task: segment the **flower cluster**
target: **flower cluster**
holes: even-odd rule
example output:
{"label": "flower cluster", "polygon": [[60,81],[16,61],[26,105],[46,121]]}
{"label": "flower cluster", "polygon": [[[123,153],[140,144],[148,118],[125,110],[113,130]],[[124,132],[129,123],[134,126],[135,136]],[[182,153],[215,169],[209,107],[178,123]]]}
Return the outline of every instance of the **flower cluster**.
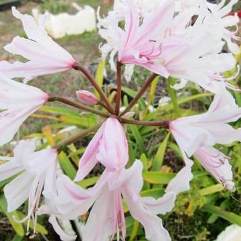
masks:
{"label": "flower cluster", "polygon": [[[13,177],[4,189],[9,213],[17,209],[28,199],[28,215],[20,222],[33,220],[36,224],[38,215],[48,214],[50,223],[63,241],[75,240],[77,236],[62,229],[63,223],[73,220],[89,212],[88,220],[81,229],[82,241],[107,241],[115,238],[125,240],[126,234],[125,212],[127,208],[134,219],[138,220],[144,228],[146,239],[152,241],[170,241],[171,237],[163,225],[159,214],[165,214],[173,209],[177,195],[182,192],[189,190],[192,177],[192,156],[199,160],[205,169],[229,190],[234,190],[235,186],[229,158],[216,148],[215,144],[227,144],[241,140],[241,129],[236,129],[229,124],[241,118],[241,109],[236,103],[229,90],[232,86],[224,73],[230,70],[238,72],[234,55],[240,51],[237,42],[238,38],[235,34],[238,22],[238,16],[230,14],[233,6],[238,0],[232,0],[226,5],[224,0],[219,4],[212,4],[204,0],[193,1],[181,0],[165,0],[149,2],[144,0],[116,0],[112,11],[104,18],[99,17],[99,33],[106,42],[100,47],[104,59],[109,57],[111,66],[117,73],[117,90],[114,108],[105,94],[88,71],[77,64],[76,60],[65,50],[52,40],[45,31],[45,22],[46,16],[42,16],[38,22],[30,15],[22,14],[13,8],[13,15],[22,22],[26,37],[16,37],[5,48],[8,52],[24,57],[27,62],[14,62],[0,61],[0,85],[1,89],[0,106],[2,110],[0,114],[1,131],[0,144],[6,144],[12,140],[25,119],[47,102],[58,101],[101,116],[104,120],[80,159],[78,171],[74,181],[62,173],[58,165],[57,151],[58,146],[37,151],[35,140],[22,140],[15,145],[13,157],[5,156],[0,159],[5,161],[0,167],[0,181]],[[127,169],[129,159],[128,140],[123,124],[151,125],[168,129],[178,144],[183,155],[184,165],[167,186],[163,195],[157,199],[152,197],[142,197],[140,193],[143,186],[143,163],[138,159]],[[137,102],[149,85],[159,74],[164,78],[174,77],[179,81],[173,88],[183,88],[187,82],[191,81],[215,95],[207,113],[177,119],[166,122],[129,119],[125,115]],[[76,92],[78,102],[58,96],[52,96],[25,83],[38,76],[71,70],[79,70],[97,90],[99,98],[84,89]],[[124,64],[126,68],[126,77],[131,78],[135,65],[144,68],[153,73],[125,110],[121,113],[121,69]],[[83,188],[76,184],[90,174],[96,165],[101,165],[104,169],[96,184],[89,188]],[[96,105],[108,111],[103,113]],[[15,78],[20,78],[24,83],[19,82]],[[223,51],[225,44],[228,51]]]}

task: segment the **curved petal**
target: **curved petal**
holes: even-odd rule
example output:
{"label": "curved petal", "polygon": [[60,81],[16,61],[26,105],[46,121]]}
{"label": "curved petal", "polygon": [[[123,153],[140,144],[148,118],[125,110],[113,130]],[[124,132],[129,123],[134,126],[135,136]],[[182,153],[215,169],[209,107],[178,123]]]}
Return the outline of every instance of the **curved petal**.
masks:
{"label": "curved petal", "polygon": [[5,46],[5,50],[11,53],[20,55],[29,60],[28,62],[24,63],[20,63],[18,62],[13,64],[4,62],[0,64],[0,68],[5,72],[7,76],[15,78],[25,78],[25,80],[31,79],[32,77],[59,72],[71,69],[76,62],[70,54],[66,50],[61,47],[50,38],[45,30],[45,16],[42,16],[38,22],[30,15],[25,14],[21,14],[14,6],[12,10],[13,15],[21,21],[23,25],[24,30],[28,38],[28,39],[20,37],[15,37],[11,43]]}
{"label": "curved petal", "polygon": [[196,158],[200,161],[204,168],[213,175],[216,180],[223,184],[225,188],[229,189],[230,191],[234,191],[235,187],[233,180],[232,166],[229,163],[229,158],[227,157],[221,152],[214,148],[210,147],[202,147],[194,154]]}
{"label": "curved petal", "polygon": [[[59,236],[61,240],[62,241],[75,241],[77,237],[77,236],[72,233],[74,232],[69,233],[66,233],[61,226],[58,220],[55,216],[50,216],[49,220],[49,224],[50,222],[52,226],[55,231]],[[64,222],[63,219],[62,222]]]}
{"label": "curved petal", "polygon": [[31,114],[37,110],[40,106],[31,107],[33,106],[31,106],[26,108],[26,107],[21,110],[19,108],[11,109],[4,111],[0,113],[0,134],[1,132],[0,141],[0,145],[6,144],[7,143],[13,139],[19,128],[22,124]]}
{"label": "curved petal", "polygon": [[142,198],[143,205],[153,214],[155,215],[160,214],[165,214],[169,212],[173,209],[175,205],[176,195],[174,192],[167,192],[164,196],[158,199],[152,198],[153,197],[148,197]]}
{"label": "curved petal", "polygon": [[[129,210],[132,216],[137,220],[144,226],[146,238],[151,241],[171,241],[171,239],[166,229],[165,230],[162,224],[162,220],[154,214],[157,206],[152,207],[153,199],[142,199],[139,193],[143,183],[142,172],[142,164],[140,161],[136,161],[136,170],[126,183],[122,186],[121,191],[125,200],[126,200]],[[158,204],[163,205],[160,211],[164,211],[169,209],[169,204],[165,203],[167,197],[168,200],[167,195],[162,201],[158,200]],[[151,208],[149,210],[148,204]]]}
{"label": "curved petal", "polygon": [[157,216],[152,213],[145,205],[146,204],[141,201],[141,199],[133,198],[132,194],[130,193],[124,193],[124,197],[127,201],[129,210],[132,216],[137,220],[144,226],[146,239],[150,240],[151,241],[171,241],[170,235],[169,234],[167,230],[163,227],[162,220]]}
{"label": "curved petal", "polygon": [[119,209],[116,209],[115,204],[115,192],[110,192],[107,188],[103,190],[101,195],[97,200],[94,205],[91,211],[86,224],[83,229],[83,233],[82,240],[85,241],[109,241],[111,236],[112,238],[118,230],[118,220],[117,220],[120,214],[119,211],[123,213],[124,213],[124,211]]}
{"label": "curved petal", "polygon": [[31,190],[31,183],[33,182],[34,178],[33,176],[28,174],[25,172],[24,172],[18,176],[12,181],[4,187],[4,193],[7,201],[8,211],[9,212],[11,212],[17,209],[18,208],[27,200]]}
{"label": "curved petal", "polygon": [[119,170],[124,167],[127,163],[129,159],[128,150],[128,144],[124,129],[123,128],[120,122],[115,118],[110,117],[105,121],[103,125],[103,129],[102,138],[99,144],[99,146],[96,158],[100,162],[107,168],[107,170],[113,171],[114,170]]}
{"label": "curved petal", "polygon": [[58,198],[56,206],[61,214],[70,219],[74,219],[86,213],[96,200],[109,179],[109,174],[105,172],[104,172],[96,184],[93,188],[85,189],[82,188],[69,179],[68,177],[63,175],[58,178],[57,181],[57,186]]}
{"label": "curved petal", "polygon": [[7,161],[9,162],[0,165],[0,181],[6,180],[7,179],[21,172],[22,170],[23,172],[23,168],[18,164],[13,161]]}
{"label": "curved petal", "polygon": [[88,145],[83,155],[80,160],[79,165],[78,171],[76,177],[75,176],[75,181],[79,181],[89,174],[89,173],[94,167],[97,163],[96,155],[98,150],[103,133],[103,125],[105,124],[102,124],[102,125],[97,132]]}

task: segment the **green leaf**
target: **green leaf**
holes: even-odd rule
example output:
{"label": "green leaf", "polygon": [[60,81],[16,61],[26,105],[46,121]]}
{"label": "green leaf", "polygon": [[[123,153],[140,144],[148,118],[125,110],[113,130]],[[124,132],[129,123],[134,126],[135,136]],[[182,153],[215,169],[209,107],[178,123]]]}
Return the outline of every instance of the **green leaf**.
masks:
{"label": "green leaf", "polygon": [[168,184],[170,180],[174,177],[175,177],[175,174],[174,173],[170,173],[156,172],[152,171],[154,172],[144,172],[143,175],[145,181],[152,184]]}
{"label": "green leaf", "polygon": [[16,234],[12,240],[13,241],[22,241],[23,239],[23,237],[17,235]]}
{"label": "green leaf", "polygon": [[215,185],[214,185],[204,188],[200,190],[199,189],[199,194],[203,196],[209,195],[215,193],[220,192],[224,190],[224,186],[221,184],[217,184]]}
{"label": "green leaf", "polygon": [[97,180],[98,182],[99,177],[89,177],[91,178],[87,178],[78,183],[81,187],[86,188],[95,184],[96,184]]}
{"label": "green leaf", "polygon": [[137,92],[127,87],[123,86],[122,89],[122,91],[131,97],[134,97],[135,96]]}
{"label": "green leaf", "polygon": [[60,120],[65,123],[70,125],[74,125],[78,126],[82,128],[89,128],[95,125],[96,123],[96,118],[91,115],[91,116],[84,116],[78,115],[80,116],[60,116]]}
{"label": "green leaf", "polygon": [[158,82],[160,78],[158,75],[152,82],[150,87],[148,99],[150,100],[148,100],[149,104],[152,104],[155,98],[156,91]]}
{"label": "green leaf", "polygon": [[[47,229],[42,225],[38,223],[36,224],[35,225],[31,219],[29,223],[29,228],[33,230],[34,230],[34,225],[35,227],[36,232],[41,234],[43,235],[47,235],[48,233]],[[20,220],[26,217],[25,216],[25,215],[19,211],[16,211],[17,216],[18,214],[18,219]],[[27,226],[27,223],[26,222],[23,224]]]}
{"label": "green leaf", "polygon": [[210,205],[206,205],[202,210],[203,210],[216,215],[230,222],[231,223],[236,224],[241,226],[241,216],[238,215],[234,213],[227,211],[226,211],[219,207]]}
{"label": "green leaf", "polygon": [[73,165],[70,160],[65,153],[66,152],[61,151],[58,156],[58,159],[61,167],[67,176],[68,176],[73,180],[76,175],[76,170],[74,166]]}
{"label": "green leaf", "polygon": [[[214,95],[211,93],[202,93],[200,94],[193,95],[186,97],[182,97],[178,98],[178,104],[179,106],[186,103],[196,100],[203,99],[207,99],[205,98],[210,97]],[[158,109],[158,111],[171,111],[173,108],[173,104],[171,103],[169,104],[167,104],[163,106],[160,106]]]}
{"label": "green leaf", "polygon": [[152,164],[152,169],[153,171],[157,171],[160,170],[161,166],[162,166],[166,150],[168,142],[170,135],[170,133],[168,133],[162,143],[161,143],[155,156]]}
{"label": "green leaf", "polygon": [[[98,65],[95,78],[98,85],[102,88],[103,84],[104,77],[105,65],[105,60],[102,60]],[[96,96],[99,96],[98,92],[96,91],[95,90]]]}
{"label": "green leaf", "polygon": [[133,225],[129,240],[130,241],[134,241],[136,238],[137,237],[140,226],[140,223],[139,222],[135,220]]}
{"label": "green leaf", "polygon": [[128,100],[128,96],[126,95],[124,95],[123,100],[123,104],[124,106],[128,106],[129,101]]}
{"label": "green leaf", "polygon": [[130,129],[135,140],[137,145],[138,145],[139,150],[143,151],[144,149],[144,141],[139,131],[137,126],[133,125],[129,125],[128,128]]}
{"label": "green leaf", "polygon": [[174,85],[176,81],[174,80],[176,79],[170,78],[168,80],[167,91],[172,102],[174,111],[177,116],[181,115],[180,114],[179,103],[178,103],[176,90],[173,88],[172,87],[173,83]]}
{"label": "green leaf", "polygon": [[4,196],[2,195],[0,198],[0,209],[7,217],[9,221],[9,222],[18,236],[24,236],[25,233],[24,228],[22,224],[15,221],[16,220],[20,219],[17,212],[16,211],[14,212],[8,213],[7,210],[7,204]]}
{"label": "green leaf", "polygon": [[164,189],[162,188],[151,188],[153,189],[148,189],[141,192],[141,196],[151,196],[157,198],[158,198],[164,193]]}
{"label": "green leaf", "polygon": [[140,159],[143,164],[143,170],[146,171],[148,170],[148,160],[145,154],[146,153],[142,153]]}
{"label": "green leaf", "polygon": [[22,224],[16,221],[16,220],[20,220],[20,219],[16,212],[8,213],[7,212],[5,213],[10,223],[17,235],[23,237],[25,233],[24,228]]}
{"label": "green leaf", "polygon": [[40,111],[53,114],[63,115],[74,116],[78,117],[79,116],[79,112],[76,112],[68,108],[64,107],[55,106],[51,106],[45,105],[40,108]]}

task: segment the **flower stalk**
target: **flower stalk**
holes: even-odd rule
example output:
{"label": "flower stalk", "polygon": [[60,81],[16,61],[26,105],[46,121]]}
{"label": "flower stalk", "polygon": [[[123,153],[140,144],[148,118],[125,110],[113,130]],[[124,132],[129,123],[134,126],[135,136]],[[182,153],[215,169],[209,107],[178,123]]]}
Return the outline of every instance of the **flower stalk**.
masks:
{"label": "flower stalk", "polygon": [[79,65],[74,65],[73,68],[74,69],[81,72],[90,82],[99,94],[104,103],[104,106],[109,112],[114,114],[114,111],[107,97],[103,91],[100,87],[96,82],[92,75],[90,74],[88,70],[83,67]]}
{"label": "flower stalk", "polygon": [[126,124],[136,125],[157,127],[161,127],[167,129],[169,128],[169,121],[146,121],[134,120],[122,118],[119,119],[121,123]]}
{"label": "flower stalk", "polygon": [[122,64],[119,62],[117,62],[117,72],[116,79],[117,89],[116,98],[115,113],[118,117],[121,103],[121,91],[122,86],[121,79],[122,81],[121,76],[121,70]]}
{"label": "flower stalk", "polygon": [[87,111],[105,118],[108,118],[109,116],[109,114],[95,109],[87,106],[78,102],[73,101],[73,100],[68,99],[64,97],[58,96],[51,96],[48,98],[48,102],[60,102],[76,108]]}
{"label": "flower stalk", "polygon": [[154,73],[154,74],[151,75],[145,82],[143,86],[138,92],[137,94],[132,100],[127,107],[120,115],[121,116],[122,116],[131,110],[131,109],[138,101],[143,95],[152,82],[158,75]]}

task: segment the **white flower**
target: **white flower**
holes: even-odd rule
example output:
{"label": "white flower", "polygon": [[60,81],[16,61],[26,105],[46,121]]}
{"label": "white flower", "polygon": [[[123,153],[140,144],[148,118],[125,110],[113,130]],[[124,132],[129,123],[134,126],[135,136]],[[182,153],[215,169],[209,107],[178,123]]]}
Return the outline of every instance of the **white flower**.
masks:
{"label": "white flower", "polygon": [[237,225],[232,225],[228,227],[227,227],[218,237],[216,241],[240,241],[241,233],[241,227]]}
{"label": "white flower", "polygon": [[[101,48],[102,54],[105,59],[110,54],[110,62],[113,69],[115,68],[114,63],[114,59],[117,54],[118,61],[129,66],[137,65],[147,69],[166,78],[170,76],[180,79],[184,84],[188,81],[192,81],[206,89],[212,91],[211,84],[217,81],[224,81],[223,73],[234,68],[236,64],[234,56],[230,53],[223,53],[222,50],[225,43],[223,40],[229,41],[223,34],[210,34],[210,25],[205,22],[208,22],[208,17],[200,15],[207,12],[208,8],[201,7],[201,4],[197,6],[200,11],[198,20],[192,24],[192,18],[195,14],[188,7],[186,11],[176,12],[174,0],[169,0],[161,1],[156,7],[149,10],[144,13],[140,10],[138,1],[123,0],[114,6],[113,11],[110,11],[106,18],[99,18],[99,33],[106,42]],[[211,24],[216,25],[215,21],[210,18]],[[132,67],[128,77],[129,79],[134,67]],[[226,31],[227,24],[222,30]],[[225,21],[222,17],[221,22]],[[183,87],[183,84],[178,85]]]}
{"label": "white flower", "polygon": [[228,161],[230,159],[213,147],[216,144],[229,144],[235,141],[241,141],[241,129],[236,129],[227,123],[237,121],[241,116],[241,108],[237,106],[234,99],[230,93],[222,86],[219,91],[215,96],[213,101],[207,113],[181,118],[170,122],[170,129],[174,137],[184,154],[185,154],[189,157],[193,155],[200,160],[202,165],[220,182],[228,189],[233,190],[234,188],[233,177],[231,167]]}
{"label": "white flower", "polygon": [[[238,31],[236,30],[238,29],[239,17],[230,15],[232,11],[233,7],[238,1],[239,0],[233,0],[229,1],[226,5],[226,0],[223,0],[218,4],[207,3],[207,7],[209,11],[206,11],[206,15],[205,13],[204,16],[200,15],[200,21],[203,24],[207,25],[207,28],[210,34],[213,35],[218,36],[227,42],[228,47],[232,53],[236,53],[240,52],[240,49],[238,45],[238,44],[234,42],[240,39],[237,35],[236,35]],[[235,31],[230,30],[233,26]]]}
{"label": "white flower", "polygon": [[67,218],[74,219],[84,214],[93,206],[91,210],[86,224],[82,230],[82,241],[107,241],[117,233],[117,237],[121,232],[123,241],[125,240],[126,230],[123,203],[123,198],[129,209],[130,214],[144,226],[146,239],[152,241],[170,241],[171,239],[167,231],[163,226],[162,221],[157,215],[166,213],[171,211],[175,203],[176,197],[179,193],[189,189],[189,182],[192,177],[190,164],[183,168],[169,184],[164,195],[158,199],[151,197],[141,197],[140,194],[143,184],[142,170],[143,166],[141,162],[137,160],[129,169],[124,169],[117,171],[113,171],[106,170],[102,175],[97,183],[94,187],[88,189],[84,189],[72,182],[68,177],[60,177],[57,182],[59,197],[59,202],[56,204],[60,213]]}
{"label": "white flower", "polygon": [[26,218],[21,221],[30,220],[31,217],[35,223],[36,221],[36,213],[40,203],[41,193],[43,192],[47,195],[51,194],[54,187],[54,182],[56,178],[56,163],[57,153],[55,149],[46,149],[38,151],[35,151],[36,146],[34,140],[27,140],[19,142],[14,149],[14,157],[1,157],[2,160],[9,160],[5,163],[0,165],[0,181],[5,180],[11,177],[16,177],[8,183],[4,188],[4,192],[7,202],[7,209],[9,213],[19,208],[24,202],[28,200],[28,213]]}
{"label": "white flower", "polygon": [[20,78],[24,77],[26,81],[34,77],[41,75],[50,74],[58,72],[65,71],[72,68],[76,62],[70,54],[64,49],[52,40],[48,35],[45,29],[45,16],[42,16],[37,23],[31,15],[23,14],[19,13],[13,6],[12,11],[14,16],[22,21],[23,27],[26,34],[28,38],[18,37],[20,36],[15,37],[11,43],[5,46],[5,50],[13,54],[22,56],[28,60],[30,60],[24,63],[20,62],[10,63],[3,61],[0,62],[0,71],[6,75],[11,78],[19,77]]}
{"label": "white flower", "polygon": [[0,73],[0,108],[3,112],[0,112],[0,134],[1,132],[0,141],[0,145],[2,145],[12,140],[12,139],[25,119],[38,109],[42,105],[48,100],[48,95],[39,89],[7,78]]}

